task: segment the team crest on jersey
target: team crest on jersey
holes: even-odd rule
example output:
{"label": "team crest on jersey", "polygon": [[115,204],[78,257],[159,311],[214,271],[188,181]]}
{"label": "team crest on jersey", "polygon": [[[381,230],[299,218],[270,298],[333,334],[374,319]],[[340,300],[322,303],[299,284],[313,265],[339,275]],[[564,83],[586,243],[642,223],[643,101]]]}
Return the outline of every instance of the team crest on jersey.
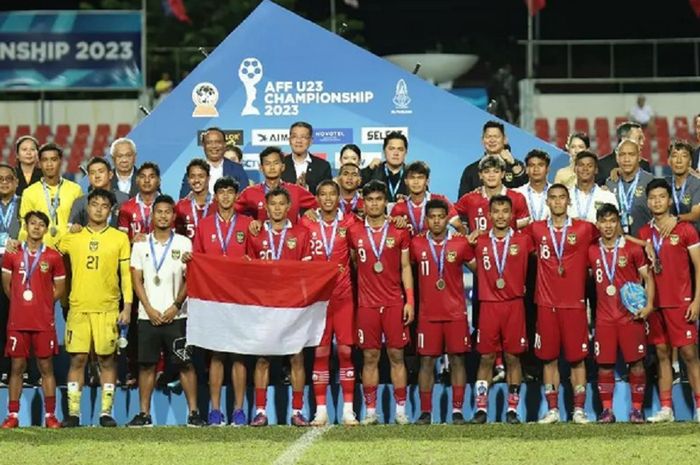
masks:
{"label": "team crest on jersey", "polygon": [[291,250],[295,249],[297,245],[297,239],[295,238],[288,238],[286,242],[288,248]]}
{"label": "team crest on jersey", "polygon": [[605,203],[600,201],[595,201],[597,202],[594,202],[594,207],[596,211]]}
{"label": "team crest on jersey", "polygon": [[446,256],[449,263],[454,263],[456,260],[457,256],[457,252],[455,251],[449,251]]}
{"label": "team crest on jersey", "polygon": [[99,242],[95,240],[91,240],[89,244],[89,250],[93,252],[97,251],[98,250]]}
{"label": "team crest on jersey", "polygon": [[510,172],[506,172],[505,174],[505,178],[506,182],[512,182],[513,178],[513,174]]}
{"label": "team crest on jersey", "polygon": [[635,196],[637,197],[641,197],[643,194],[644,196],[645,189],[644,187],[638,186],[635,191]]}
{"label": "team crest on jersey", "polygon": [[686,194],[681,200],[683,204],[687,206],[690,205],[691,202],[691,198],[689,194]]}
{"label": "team crest on jersey", "polygon": [[171,256],[173,260],[179,260],[181,256],[181,251],[179,250],[172,250],[171,252]]}
{"label": "team crest on jersey", "polygon": [[242,244],[244,241],[245,237],[245,233],[242,231],[238,231],[236,234],[236,241],[240,244]]}
{"label": "team crest on jersey", "polygon": [[39,265],[41,272],[44,273],[48,272],[49,268],[49,266],[48,262],[44,261],[41,261]]}
{"label": "team crest on jersey", "polygon": [[627,257],[623,256],[620,256],[618,259],[618,266],[621,268],[623,268],[627,266],[628,262]]}
{"label": "team crest on jersey", "polygon": [[393,248],[395,245],[395,238],[393,237],[387,237],[386,242],[386,247],[389,248]]}
{"label": "team crest on jersey", "polygon": [[514,256],[518,255],[519,251],[519,245],[517,244],[511,244],[509,247],[509,254],[512,256]]}
{"label": "team crest on jersey", "polygon": [[671,234],[669,237],[669,238],[671,245],[675,246],[679,244],[679,236],[676,234]]}
{"label": "team crest on jersey", "polygon": [[568,244],[573,245],[575,245],[577,240],[577,237],[575,233],[569,233],[567,236],[567,240]]}
{"label": "team crest on jersey", "polygon": [[339,237],[344,238],[346,237],[347,233],[347,228],[338,228],[338,233]]}

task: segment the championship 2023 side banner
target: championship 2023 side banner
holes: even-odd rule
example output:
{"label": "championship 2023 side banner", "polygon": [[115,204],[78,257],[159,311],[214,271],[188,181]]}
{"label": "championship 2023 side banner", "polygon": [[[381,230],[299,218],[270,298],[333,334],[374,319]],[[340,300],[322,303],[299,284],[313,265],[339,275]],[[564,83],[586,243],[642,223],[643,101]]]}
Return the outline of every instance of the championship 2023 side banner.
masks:
{"label": "championship 2023 side banner", "polygon": [[77,89],[138,89],[144,86],[142,55],[142,13],[138,11],[17,11],[0,14],[0,89],[23,89],[46,90]]}
{"label": "championship 2023 side banner", "polygon": [[187,344],[222,352],[255,355],[289,355],[319,344],[324,330],[328,303],[338,276],[338,264],[323,262],[271,261],[237,259],[199,254],[195,253],[187,268],[187,287],[188,295]]}

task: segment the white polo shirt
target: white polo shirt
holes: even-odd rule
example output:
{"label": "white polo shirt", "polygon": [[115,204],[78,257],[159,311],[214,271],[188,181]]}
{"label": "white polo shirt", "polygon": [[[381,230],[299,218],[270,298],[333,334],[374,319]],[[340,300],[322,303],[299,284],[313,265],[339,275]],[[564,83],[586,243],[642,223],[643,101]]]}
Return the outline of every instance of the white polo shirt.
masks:
{"label": "white polo shirt", "polygon": [[[524,185],[516,188],[514,190],[520,193],[525,197],[530,215],[531,222],[548,219],[550,216],[550,210],[546,203],[547,199],[547,191],[549,188],[550,184],[546,183],[545,190],[539,193],[530,188],[530,184],[528,183]],[[538,213],[540,216],[536,217]]]}
{"label": "white polo shirt", "polygon": [[605,203],[609,203],[615,205],[619,210],[619,205],[615,194],[594,184],[591,199],[591,193],[586,193],[580,190],[574,185],[570,190],[570,204],[568,208],[568,217],[583,219],[593,223],[597,223],[597,209]]}
{"label": "white polo shirt", "polygon": [[[151,252],[150,243],[152,239],[152,234],[148,234],[145,241],[134,243],[130,263],[132,268],[142,271],[143,275],[145,292],[153,308],[163,313],[172,305],[185,282],[184,278],[186,266],[181,260],[183,253],[192,251],[192,242],[186,237],[179,234],[174,234],[173,240],[157,275]],[[156,259],[163,257],[166,245],[153,239],[153,243]],[[148,320],[143,304],[139,302],[138,319],[143,320]],[[175,319],[186,318],[187,314],[186,300]],[[160,280],[159,285],[155,284],[156,274]]]}

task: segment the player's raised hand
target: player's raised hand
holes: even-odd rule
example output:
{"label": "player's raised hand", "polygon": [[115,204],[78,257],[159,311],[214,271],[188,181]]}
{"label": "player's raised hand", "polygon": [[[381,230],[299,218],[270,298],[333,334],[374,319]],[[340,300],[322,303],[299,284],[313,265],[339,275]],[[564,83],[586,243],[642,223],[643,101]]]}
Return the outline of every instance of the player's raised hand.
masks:
{"label": "player's raised hand", "polygon": [[5,246],[7,254],[8,253],[15,253],[19,248],[20,243],[18,240],[14,239],[8,239]]}
{"label": "player's raised hand", "polygon": [[262,227],[262,223],[258,220],[254,220],[252,221],[251,221],[248,228],[251,235],[256,236],[257,236],[259,232],[260,232]]}
{"label": "player's raised hand", "polygon": [[69,229],[69,232],[72,233],[77,233],[81,231],[82,230],[82,226],[79,224],[72,224]]}
{"label": "player's raised hand", "polygon": [[412,304],[406,303],[404,306],[403,312],[403,316],[404,326],[407,326],[413,322],[414,318],[414,308]]}
{"label": "player's raised hand", "polygon": [[671,233],[673,229],[678,223],[678,218],[670,215],[657,222],[657,227],[658,225],[660,235],[664,238],[668,237]]}
{"label": "player's raised hand", "polygon": [[304,216],[309,220],[315,223],[319,221],[320,217],[316,209],[309,209],[304,212]]}
{"label": "player's raised hand", "polygon": [[393,216],[395,217],[390,217],[390,221],[396,228],[401,229],[406,229],[408,226],[408,222],[406,218],[407,217],[399,216]]}
{"label": "player's raised hand", "polygon": [[652,312],[654,310],[653,305],[650,301],[646,306],[639,311],[634,317],[635,320],[646,320],[648,317]]}
{"label": "player's raised hand", "polygon": [[689,306],[686,312],[685,317],[687,321],[692,322],[697,321],[700,314],[700,301],[693,300]]}
{"label": "player's raised hand", "polygon": [[651,242],[647,241],[644,247],[645,251],[646,254],[648,259],[652,264],[656,262],[656,252]]}

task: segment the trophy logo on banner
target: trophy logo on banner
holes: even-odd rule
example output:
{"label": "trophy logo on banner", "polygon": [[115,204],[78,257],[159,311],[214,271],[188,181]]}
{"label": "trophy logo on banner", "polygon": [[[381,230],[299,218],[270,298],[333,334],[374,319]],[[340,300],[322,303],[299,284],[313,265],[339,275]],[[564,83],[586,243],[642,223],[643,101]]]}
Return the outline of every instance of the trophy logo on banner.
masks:
{"label": "trophy logo on banner", "polygon": [[259,83],[263,76],[263,65],[257,58],[252,57],[242,60],[239,69],[239,78],[244,86],[246,94],[246,102],[241,114],[243,116],[256,115],[260,115],[260,110],[253,105],[257,97],[257,90],[255,86]]}
{"label": "trophy logo on banner", "polygon": [[392,111],[393,114],[409,114],[413,112],[409,108],[409,106],[411,99],[408,94],[408,88],[406,83],[404,79],[398,79],[395,90],[395,94],[393,98],[393,102],[395,106],[395,110]]}
{"label": "trophy logo on banner", "polygon": [[192,98],[195,108],[192,114],[193,117],[218,117],[219,114],[215,106],[218,100],[219,95],[218,90],[214,85],[208,82],[202,82],[195,86],[192,93]]}

